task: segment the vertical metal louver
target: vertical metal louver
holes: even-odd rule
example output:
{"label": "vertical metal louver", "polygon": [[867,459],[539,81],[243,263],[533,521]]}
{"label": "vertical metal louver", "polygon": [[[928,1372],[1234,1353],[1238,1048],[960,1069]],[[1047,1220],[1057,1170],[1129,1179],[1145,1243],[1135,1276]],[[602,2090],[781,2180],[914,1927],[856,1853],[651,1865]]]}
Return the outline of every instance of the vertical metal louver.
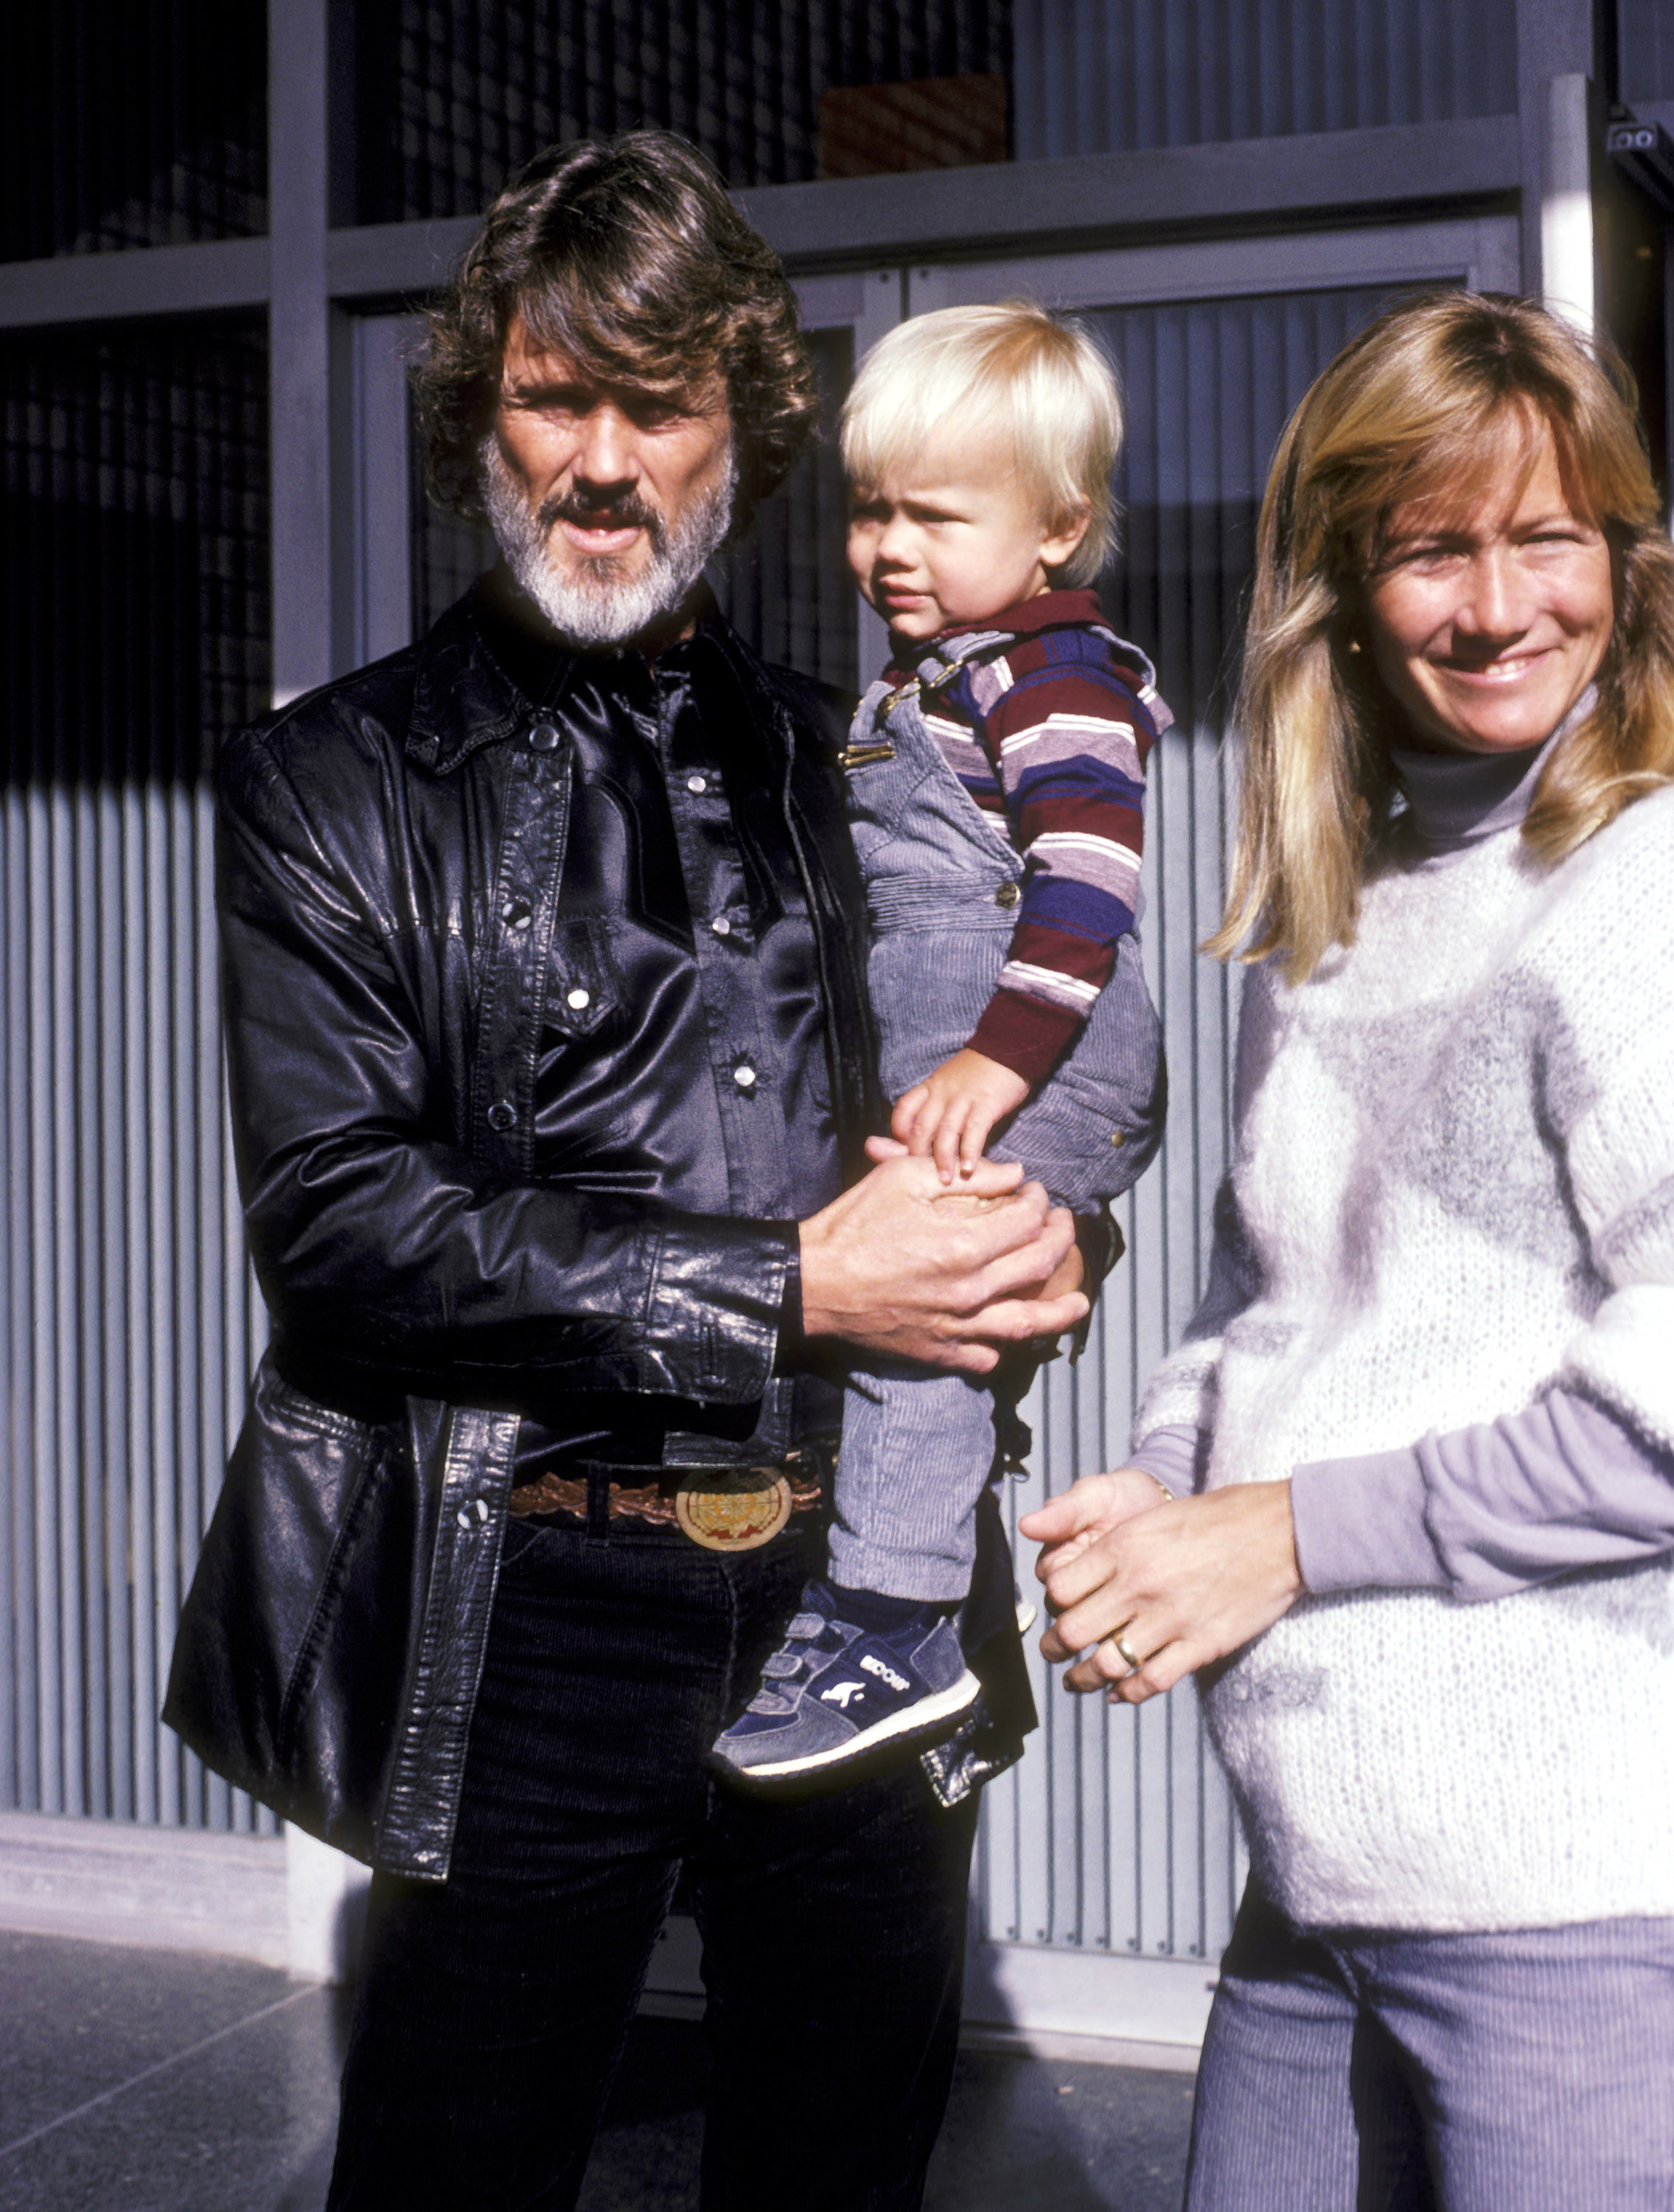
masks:
{"label": "vertical metal louver", "polygon": [[1674,100],[1674,17],[1665,0],[1616,0],[1620,98],[1630,104],[1635,101]]}
{"label": "vertical metal louver", "polygon": [[[1014,149],[1018,160],[1265,137],[1512,112],[1517,106],[1516,0],[1016,0],[1013,73]],[[1627,0],[1649,9],[1657,0]]]}
{"label": "vertical metal louver", "polygon": [[560,9],[530,0],[361,0],[357,25],[357,206],[362,222],[476,213],[536,149],[564,138],[661,124],[695,142],[736,187],[796,181],[815,175],[819,94],[828,87],[976,73],[1010,74],[1010,0],[827,0],[811,6],[803,0],[583,0]]}
{"label": "vertical metal louver", "polygon": [[0,260],[258,234],[266,228],[266,7],[258,0],[229,7],[221,0],[136,0],[116,9],[95,0],[54,0],[52,6],[21,6],[8,12],[5,69],[0,84]]}
{"label": "vertical metal louver", "polygon": [[251,1295],[225,1132],[212,901],[210,765],[216,738],[266,706],[268,684],[266,350],[258,331],[198,327],[107,339],[45,338],[0,346],[0,530],[10,559],[3,609],[9,689],[0,875],[7,1021],[0,1030],[0,1136],[8,1195],[0,1259],[0,1804],[10,1808],[271,1832],[274,1823],[199,1768],[156,1720],[176,1614],[239,1416],[262,1322]]}
{"label": "vertical metal louver", "polygon": [[[1025,1409],[1036,1437],[1029,1480],[1010,1486],[1013,1517],[1084,1473],[1122,1462],[1138,1389],[1190,1317],[1204,1286],[1210,1205],[1226,1163],[1236,975],[1197,955],[1222,912],[1223,841],[1235,800],[1221,750],[1260,497],[1273,446],[1291,406],[1347,337],[1385,302],[1370,289],[1097,311],[1083,316],[1117,362],[1126,396],[1129,438],[1119,480],[1125,543],[1106,597],[1114,623],[1152,654],[1178,724],[1154,752],[1149,775],[1144,952],[1170,1061],[1170,1111],[1163,1155],[1119,1210],[1130,1251],[1105,1290],[1089,1351],[1077,1367],[1051,1364]],[[1215,1958],[1227,1940],[1244,1868],[1232,1808],[1189,1688],[1137,1710],[1067,1697],[1035,1658],[1042,1727],[1022,1766],[986,1792],[978,1892],[987,1938],[1140,1955]]]}

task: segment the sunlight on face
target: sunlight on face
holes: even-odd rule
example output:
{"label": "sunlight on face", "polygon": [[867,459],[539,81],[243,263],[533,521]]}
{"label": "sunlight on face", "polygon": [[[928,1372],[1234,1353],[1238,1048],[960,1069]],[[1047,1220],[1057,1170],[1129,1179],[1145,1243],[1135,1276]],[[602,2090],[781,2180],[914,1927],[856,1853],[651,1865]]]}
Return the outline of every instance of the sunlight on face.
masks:
{"label": "sunlight on face", "polygon": [[1520,489],[1516,468],[1462,510],[1438,498],[1398,507],[1390,520],[1386,540],[1366,589],[1368,642],[1378,674],[1408,716],[1416,739],[1437,748],[1489,754],[1537,747],[1555,730],[1594,678],[1608,647],[1614,619],[1611,562],[1602,531],[1572,511],[1564,491],[1551,430],[1543,423]]}
{"label": "sunlight on face", "polygon": [[848,536],[848,561],[863,594],[901,638],[922,641],[949,629],[982,623],[1015,605],[1051,589],[1050,572],[1069,559],[1088,527],[1085,511],[1067,522],[1043,520],[1038,499],[1016,471],[1009,442],[994,441],[959,448],[931,447],[910,477],[876,487],[855,488]]}
{"label": "sunlight on face", "polygon": [[514,318],[507,337],[500,398],[482,457],[490,522],[514,575],[561,635],[581,646],[626,642],[677,613],[729,526],[735,475],[729,413],[719,389],[676,395],[600,380],[562,353],[536,348],[519,318]]}

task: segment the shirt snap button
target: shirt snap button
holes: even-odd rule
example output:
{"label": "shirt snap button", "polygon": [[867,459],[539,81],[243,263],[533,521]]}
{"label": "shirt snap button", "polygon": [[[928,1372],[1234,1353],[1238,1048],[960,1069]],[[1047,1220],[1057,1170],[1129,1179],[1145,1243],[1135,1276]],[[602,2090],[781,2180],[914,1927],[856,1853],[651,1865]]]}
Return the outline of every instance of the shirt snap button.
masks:
{"label": "shirt snap button", "polygon": [[1020,886],[1014,881],[1008,880],[998,887],[995,895],[996,904],[1004,908],[1009,908],[1018,903],[1022,895]]}
{"label": "shirt snap button", "polygon": [[731,925],[727,916],[721,915],[713,918],[710,926],[713,933],[719,937],[726,937],[731,933]]}
{"label": "shirt snap button", "polygon": [[555,726],[549,722],[543,721],[533,726],[529,733],[529,743],[531,748],[538,751],[547,752],[555,750],[560,742],[560,733]]}
{"label": "shirt snap button", "polygon": [[500,1100],[492,1104],[488,1110],[487,1118],[489,1127],[495,1132],[503,1133],[509,1131],[516,1126],[519,1117],[516,1107],[509,1100]]}
{"label": "shirt snap button", "polygon": [[748,1060],[741,1060],[733,1066],[731,1072],[734,1083],[741,1089],[748,1091],[754,1086],[757,1079],[757,1071]]}
{"label": "shirt snap button", "polygon": [[586,1008],[591,1004],[591,993],[585,988],[578,986],[569,990],[566,995],[566,1003],[572,1010],[579,1012]]}

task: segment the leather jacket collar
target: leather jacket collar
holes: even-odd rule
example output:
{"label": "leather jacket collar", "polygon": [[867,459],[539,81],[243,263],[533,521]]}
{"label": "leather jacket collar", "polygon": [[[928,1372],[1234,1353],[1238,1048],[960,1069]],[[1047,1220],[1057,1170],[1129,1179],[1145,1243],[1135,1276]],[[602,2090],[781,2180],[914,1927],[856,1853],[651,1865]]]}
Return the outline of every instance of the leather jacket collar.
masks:
{"label": "leather jacket collar", "polygon": [[[412,714],[404,744],[409,757],[436,775],[446,775],[486,744],[503,741],[526,726],[531,714],[556,714],[579,656],[557,639],[502,567],[498,567],[443,615],[419,645]],[[726,648],[733,635],[705,586],[698,607],[696,633],[718,645],[741,675],[745,665]]]}

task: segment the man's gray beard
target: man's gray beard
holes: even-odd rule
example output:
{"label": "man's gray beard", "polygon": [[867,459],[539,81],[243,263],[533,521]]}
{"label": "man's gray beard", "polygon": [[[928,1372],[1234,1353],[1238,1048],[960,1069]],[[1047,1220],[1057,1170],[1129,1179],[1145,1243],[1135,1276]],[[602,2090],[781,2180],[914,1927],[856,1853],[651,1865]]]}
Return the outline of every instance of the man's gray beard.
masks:
{"label": "man's gray beard", "polygon": [[729,450],[722,482],[669,520],[646,525],[652,557],[639,574],[628,574],[626,562],[617,556],[581,556],[567,566],[554,557],[537,506],[531,506],[490,434],[481,448],[485,501],[493,533],[515,580],[565,641],[580,648],[620,645],[634,639],[681,605],[730,529],[737,478],[736,463]]}

